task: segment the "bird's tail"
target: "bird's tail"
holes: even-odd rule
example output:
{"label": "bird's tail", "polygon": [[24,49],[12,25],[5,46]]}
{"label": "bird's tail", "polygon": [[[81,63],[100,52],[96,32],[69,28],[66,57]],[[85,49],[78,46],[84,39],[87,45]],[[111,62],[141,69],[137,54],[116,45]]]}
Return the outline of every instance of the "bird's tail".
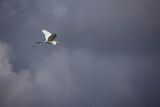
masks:
{"label": "bird's tail", "polygon": [[54,46],[55,45],[59,42],[57,41],[55,41],[55,40],[51,42]]}

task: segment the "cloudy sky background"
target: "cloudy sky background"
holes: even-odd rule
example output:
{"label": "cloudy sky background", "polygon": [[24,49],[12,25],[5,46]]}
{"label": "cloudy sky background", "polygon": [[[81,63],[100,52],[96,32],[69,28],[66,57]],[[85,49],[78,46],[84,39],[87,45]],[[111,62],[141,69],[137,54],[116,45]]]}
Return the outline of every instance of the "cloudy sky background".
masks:
{"label": "cloudy sky background", "polygon": [[[160,81],[159,77],[160,73],[159,61],[160,47],[159,39],[160,31],[160,25],[159,0],[44,0],[1,0],[0,3],[0,107],[75,107],[160,107]],[[42,28],[58,34],[59,45],[55,46],[39,45],[35,44],[36,41],[41,41],[44,39],[41,32]]]}

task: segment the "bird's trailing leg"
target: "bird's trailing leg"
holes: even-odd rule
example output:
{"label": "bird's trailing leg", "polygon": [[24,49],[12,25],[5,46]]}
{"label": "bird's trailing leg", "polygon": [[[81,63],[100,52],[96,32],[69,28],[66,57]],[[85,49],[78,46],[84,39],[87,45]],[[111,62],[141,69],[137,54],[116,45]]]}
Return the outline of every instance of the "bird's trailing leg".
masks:
{"label": "bird's trailing leg", "polygon": [[45,42],[36,42],[36,44],[40,44]]}

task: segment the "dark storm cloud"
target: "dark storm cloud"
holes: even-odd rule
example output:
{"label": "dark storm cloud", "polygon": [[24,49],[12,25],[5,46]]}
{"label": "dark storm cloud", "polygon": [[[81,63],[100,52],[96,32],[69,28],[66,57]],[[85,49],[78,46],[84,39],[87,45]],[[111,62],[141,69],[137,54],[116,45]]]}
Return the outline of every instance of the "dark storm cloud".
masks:
{"label": "dark storm cloud", "polygon": [[61,107],[72,106],[85,107],[92,106],[99,107],[99,106],[103,107],[108,106],[113,107],[117,106],[118,107],[138,106],[139,107],[154,106],[158,106],[159,92],[159,83],[157,79],[159,73],[158,69],[158,65],[155,65],[156,59],[151,56],[137,56],[137,57],[130,55],[120,54],[108,56],[96,56],[92,53],[81,49],[73,51],[64,49],[63,48],[51,53],[47,58],[43,57],[40,62],[36,63],[31,67],[27,70],[22,71],[18,73],[14,73],[12,70],[12,64],[9,63],[9,59],[6,45],[1,44],[0,53],[1,51],[0,64],[2,65],[0,70],[1,76],[1,86],[0,93],[1,103],[2,107],[21,107],[21,106],[25,107],[29,106],[33,107],[38,106],[50,106],[48,107],[56,106]]}
{"label": "dark storm cloud", "polygon": [[[0,3],[0,40],[4,41],[0,45],[0,106],[5,107],[26,107],[30,106],[36,107],[47,106],[51,107],[55,106],[60,107],[72,106],[81,107],[107,107],[129,107],[155,107],[159,106],[160,92],[159,81],[159,38],[160,18],[158,1],[154,0],[131,0],[127,1],[123,0],[120,1],[116,0],[67,0],[34,0],[2,0]],[[43,28],[57,33],[58,35],[59,44],[55,47],[43,45],[36,45],[35,42],[43,40],[41,32]]]}
{"label": "dark storm cloud", "polygon": [[[107,0],[109,1],[104,0],[86,1],[69,0],[65,1],[64,0],[56,1],[51,0],[30,2],[30,0],[22,1],[18,0],[17,2],[9,0],[1,3],[2,5],[1,14],[3,21],[8,21],[6,22],[8,26],[11,29],[14,36],[9,37],[17,40],[16,36],[21,39],[25,39],[27,44],[28,40],[37,39],[39,34],[34,32],[37,32],[44,28],[58,33],[62,39],[64,44],[69,48],[84,47],[95,52],[107,53],[108,52],[133,52],[138,51],[142,52],[144,51],[148,52],[157,50],[159,30],[160,27],[159,22],[160,15],[158,13],[158,6],[156,1],[147,0],[137,0],[121,1],[113,0],[115,1]],[[8,20],[5,20],[5,17],[8,17]],[[29,35],[23,35],[27,33]]]}

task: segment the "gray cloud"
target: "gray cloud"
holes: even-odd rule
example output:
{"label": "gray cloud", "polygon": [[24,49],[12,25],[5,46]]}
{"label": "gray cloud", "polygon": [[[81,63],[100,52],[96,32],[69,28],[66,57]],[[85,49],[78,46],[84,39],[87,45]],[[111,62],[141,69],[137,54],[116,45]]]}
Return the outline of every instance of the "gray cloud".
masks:
{"label": "gray cloud", "polygon": [[[0,95],[2,107],[6,107],[33,106],[59,106],[79,106],[77,107],[86,106],[84,107],[93,106],[97,107],[99,106],[103,107],[108,106],[114,107],[115,106],[121,106],[125,107],[130,106],[136,106],[140,107],[142,106],[153,105],[157,106],[158,102],[152,99],[157,99],[160,97],[156,94],[159,93],[159,89],[157,79],[159,66],[154,64],[158,63],[154,57],[150,56],[136,56],[120,54],[108,56],[96,56],[88,51],[82,49],[73,51],[62,48],[56,51],[52,52],[46,57],[42,57],[40,61],[33,64],[32,67],[26,70],[16,73],[12,70],[12,64],[8,62],[4,62],[10,60],[6,54],[8,54],[6,45],[1,44],[0,53],[2,58],[4,58],[0,60],[1,65],[7,65],[5,66],[1,66],[1,82],[0,80],[1,86]],[[145,96],[151,96],[149,97],[143,97]]]}
{"label": "gray cloud", "polygon": [[[88,1],[76,1],[70,0],[66,2],[65,0],[55,1],[51,0],[30,2],[32,1],[29,0],[25,1],[9,2],[4,2],[5,6],[2,6],[3,9],[8,10],[1,16],[5,16],[5,14],[9,14],[9,11],[14,10],[18,13],[11,17],[7,17],[12,20],[6,20],[8,24],[7,24],[9,28],[12,26],[11,30],[13,30],[12,34],[14,35],[10,41],[13,42],[15,36],[21,39],[25,39],[27,45],[27,41],[32,41],[32,39],[38,39],[40,34],[34,32],[39,32],[43,27],[51,31],[57,32],[65,45],[69,48],[71,47],[74,48],[83,46],[84,47],[95,52],[103,53],[112,52],[130,52],[141,51],[139,52],[148,51],[146,52],[153,51],[157,51],[158,40],[157,42],[159,31],[159,23],[158,25],[160,15],[158,13],[158,6],[156,1],[149,1],[151,0],[145,1],[131,0],[127,2],[121,1],[108,1],[102,0],[98,1],[96,0],[92,2]],[[13,5],[18,4],[18,7]],[[29,35],[23,35],[27,33]],[[24,9],[21,7],[25,7]]]}
{"label": "gray cloud", "polygon": [[[37,0],[33,1],[29,0],[18,0],[14,1],[10,0],[0,1],[0,40],[4,42],[0,44],[0,106],[4,107],[17,106],[23,107],[34,106],[58,106],[91,107],[104,107],[108,106],[113,107],[126,107],[130,106],[137,107],[155,107],[159,106],[159,63],[159,27],[160,29],[159,20],[160,18],[158,1],[154,0],[131,0],[127,1],[109,0],[75,0]],[[41,32],[43,28],[57,33],[58,37],[59,43],[56,47],[44,45],[36,45],[35,42],[43,39]]]}
{"label": "gray cloud", "polygon": [[[0,96],[1,100],[0,100],[2,107],[11,107],[9,106],[19,107],[23,106],[24,107],[37,105],[41,106],[51,104],[51,105],[60,106],[67,104],[74,95],[76,91],[76,87],[74,87],[74,82],[71,74],[70,71],[67,61],[67,56],[65,55],[65,51],[55,53],[50,55],[50,58],[45,58],[41,62],[34,65],[33,66],[33,67],[28,70],[24,70],[18,73],[15,73],[12,69],[12,65],[9,61],[8,53],[7,47],[5,44],[1,44],[0,53],[0,58],[1,56],[0,63],[1,67],[0,68],[0,75],[1,73],[0,82],[1,89],[0,92]],[[30,72],[34,70],[34,73]],[[37,104],[33,102],[38,102]]]}

